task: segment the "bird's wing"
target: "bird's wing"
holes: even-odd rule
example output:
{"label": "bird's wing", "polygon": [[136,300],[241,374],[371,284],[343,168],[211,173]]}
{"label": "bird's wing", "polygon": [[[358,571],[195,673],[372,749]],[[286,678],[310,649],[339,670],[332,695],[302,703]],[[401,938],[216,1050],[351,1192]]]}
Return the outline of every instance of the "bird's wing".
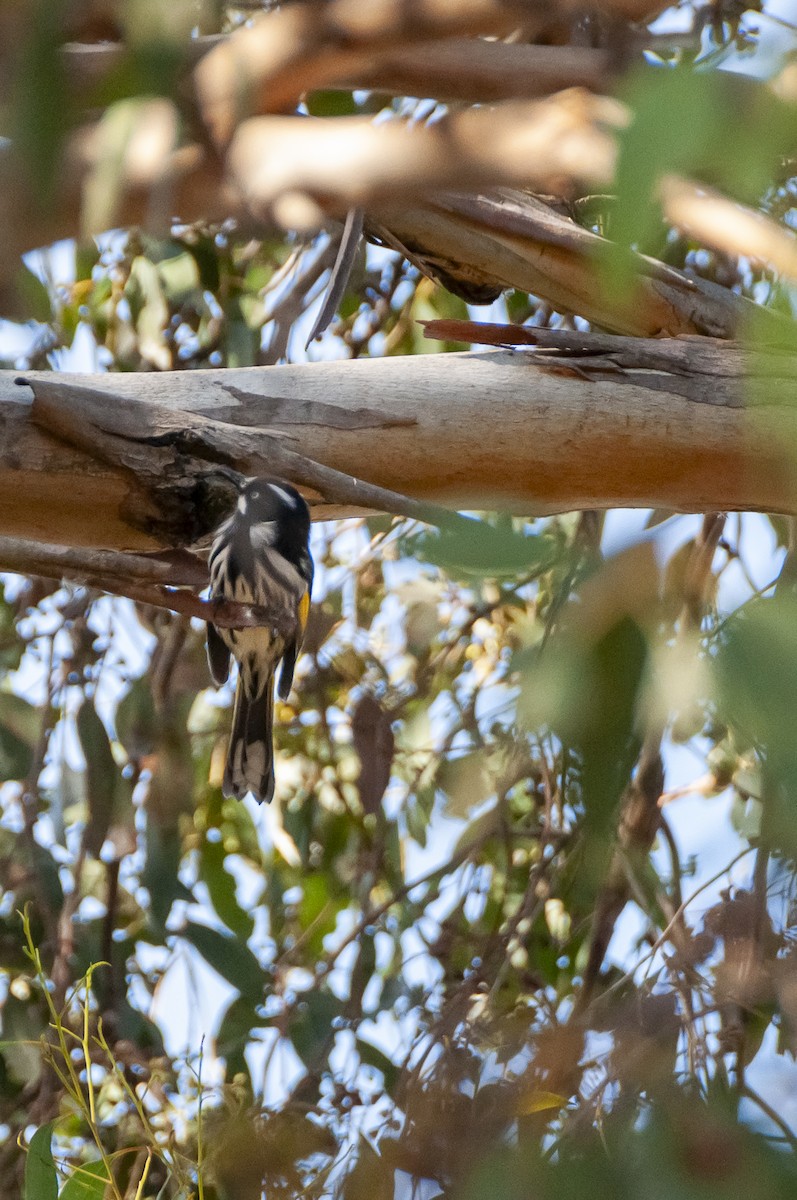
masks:
{"label": "bird's wing", "polygon": [[296,662],[304,638],[310,611],[310,591],[308,587],[299,600],[296,611],[296,633],[294,638],[286,647],[283,657],[280,672],[278,692],[281,699],[287,700],[291,689]]}
{"label": "bird's wing", "polygon": [[207,655],[210,674],[216,686],[222,686],[228,679],[230,668],[230,651],[215,626],[207,624]]}

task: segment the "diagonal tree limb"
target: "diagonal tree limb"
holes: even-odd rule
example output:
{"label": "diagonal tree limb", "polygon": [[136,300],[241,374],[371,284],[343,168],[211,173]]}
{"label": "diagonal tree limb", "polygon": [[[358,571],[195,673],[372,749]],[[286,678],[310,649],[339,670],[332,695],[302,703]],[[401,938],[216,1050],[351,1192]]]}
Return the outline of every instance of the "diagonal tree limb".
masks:
{"label": "diagonal tree limb", "polygon": [[[367,207],[366,229],[375,238],[404,251],[423,270],[456,292],[458,280],[494,295],[511,286],[544,299],[558,311],[582,316],[606,331],[640,337],[655,337],[699,334],[726,339],[735,337],[753,319],[767,340],[789,343],[791,322],[718,285],[623,248],[581,226],[551,202],[517,187],[492,187],[481,191],[449,193],[399,205],[384,199]],[[616,270],[630,281],[620,293],[606,284]]]}

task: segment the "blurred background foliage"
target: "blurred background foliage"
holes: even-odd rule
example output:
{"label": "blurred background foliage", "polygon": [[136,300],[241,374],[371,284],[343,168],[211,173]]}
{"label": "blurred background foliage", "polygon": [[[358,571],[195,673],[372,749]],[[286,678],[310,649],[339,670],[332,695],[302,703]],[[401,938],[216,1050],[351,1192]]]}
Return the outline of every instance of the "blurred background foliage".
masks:
{"label": "blurred background foliage", "polygon": [[[646,523],[586,512],[530,521],[493,514],[493,548],[382,516],[314,528],[318,586],[295,695],[278,707],[277,800],[268,812],[220,796],[231,693],[210,691],[201,629],[190,620],[52,581],[6,576],[0,594],[0,1195],[35,1200],[340,1196],[347,1200],[419,1197],[706,1197],[794,1195],[797,1031],[797,823],[797,599],[790,520],[649,513]],[[176,226],[168,239],[124,231],[31,256],[20,270],[0,338],[6,365],[139,371],[267,364],[300,356],[335,253],[334,236],[247,238],[229,226]],[[663,224],[652,197],[662,169],[687,170],[792,227],[795,164],[780,152],[796,123],[765,86],[797,44],[783,7],[718,2],[665,12],[645,61],[656,69],[626,82],[637,120],[622,137],[617,197],[578,197],[585,224],[792,317],[792,286],[753,258],[714,251]],[[16,68],[2,126],[25,144],[45,192],[54,149],[72,120],[59,67],[62,41],[124,40],[126,55],[93,104],[175,90],[174,38],[221,32],[245,20],[252,6],[6,3],[0,12]],[[393,251],[361,249],[335,320],[310,357],[407,354],[463,348],[424,340],[420,319],[480,315]],[[617,49],[639,28],[615,13],[562,17],[548,39]],[[392,109],[428,119],[430,104],[338,90],[308,96],[307,110],[325,116]],[[542,298],[514,291],[495,303],[488,318],[584,330],[578,314],[559,314]],[[758,74],[761,102],[740,113],[723,103],[726,67]],[[710,870],[694,854],[691,827],[703,835]]]}

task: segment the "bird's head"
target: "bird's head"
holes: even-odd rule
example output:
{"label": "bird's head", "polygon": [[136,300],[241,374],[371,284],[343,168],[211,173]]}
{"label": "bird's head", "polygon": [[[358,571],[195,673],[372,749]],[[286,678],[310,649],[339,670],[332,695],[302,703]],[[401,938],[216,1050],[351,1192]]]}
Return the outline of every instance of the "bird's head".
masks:
{"label": "bird's head", "polygon": [[303,498],[293,486],[282,481],[278,482],[261,477],[257,477],[248,481],[241,489],[237,505],[238,512],[249,525],[253,526],[275,524],[282,526],[300,526],[309,528],[309,510]]}

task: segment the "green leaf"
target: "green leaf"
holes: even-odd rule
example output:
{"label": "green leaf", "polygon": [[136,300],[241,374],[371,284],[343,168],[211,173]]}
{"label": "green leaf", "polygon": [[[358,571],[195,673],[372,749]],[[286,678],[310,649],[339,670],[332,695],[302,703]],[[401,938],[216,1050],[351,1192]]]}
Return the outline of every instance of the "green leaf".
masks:
{"label": "green leaf", "polygon": [[215,293],[219,290],[220,283],[219,260],[218,252],[212,238],[199,235],[196,240],[188,243],[185,247],[195,260],[199,274],[200,284],[203,289]]}
{"label": "green leaf", "polygon": [[[100,251],[94,239],[81,243],[75,243],[75,281],[85,281],[92,280],[94,268],[98,265],[100,258]],[[106,283],[110,294],[110,279]]]}
{"label": "green leaf", "polygon": [[259,1000],[254,1002],[250,998],[238,995],[230,1004],[222,1017],[215,1040],[215,1053],[226,1060],[228,1080],[239,1074],[248,1075],[248,1068],[245,1057],[245,1050],[252,1040],[252,1030],[259,1028],[268,1028],[271,1024],[270,1019],[262,1016],[259,1011]]}
{"label": "green leaf", "polygon": [[33,762],[33,749],[37,745],[41,729],[41,714],[37,708],[21,697],[10,692],[0,691],[0,782],[10,779],[24,779],[30,774]]}
{"label": "green leaf", "polygon": [[332,1022],[341,1014],[344,1004],[328,991],[322,990],[314,990],[303,994],[289,1029],[290,1039],[299,1057],[309,1067],[317,1067],[319,1056],[332,1045]]}
{"label": "green leaf", "polygon": [[263,995],[265,973],[254,954],[236,938],[188,920],[181,934],[200,954],[210,966],[244,995],[252,997]]}
{"label": "green leaf", "polygon": [[49,850],[35,842],[30,850],[30,858],[32,867],[36,880],[36,885],[32,892],[37,900],[42,899],[52,913],[60,913],[64,902],[64,895],[60,877],[58,864]]}
{"label": "green leaf", "polygon": [[182,814],[193,813],[195,805],[194,797],[195,771],[191,740],[186,727],[186,722],[193,700],[191,693],[185,693],[177,702],[171,703],[160,713],[157,728],[157,748],[147,800],[147,810],[151,819],[158,822],[165,831],[178,828]]}
{"label": "green leaf", "polygon": [[237,899],[235,878],[226,870],[224,865],[227,853],[221,840],[215,842],[205,839],[201,847],[199,863],[199,877],[207,887],[214,910],[231,931],[246,942],[254,930],[254,919],[250,913],[242,909]]}
{"label": "green leaf", "polygon": [[81,705],[76,718],[78,735],[86,762],[87,795],[89,816],[84,835],[84,841],[87,851],[95,856],[99,854],[108,832],[120,773],[113,756],[109,737],[91,699],[86,698]]}
{"label": "green leaf", "polygon": [[498,806],[493,806],[470,822],[461,833],[454,847],[453,856],[457,857],[473,846],[479,844],[498,830],[500,826],[500,811]]}
{"label": "green leaf", "polygon": [[32,748],[38,743],[41,730],[41,713],[36,707],[21,697],[10,692],[0,691],[0,723],[6,727],[18,738]]}
{"label": "green leaf", "polygon": [[383,1075],[386,1094],[392,1094],[398,1081],[400,1070],[385,1053],[358,1035],[356,1039],[356,1044],[360,1059],[363,1064],[379,1070]]}
{"label": "green leaf", "polygon": [[[635,119],[620,135],[620,155],[616,178],[617,200],[610,219],[609,232],[623,247],[637,246],[644,252],[658,254],[662,250],[665,231],[656,197],[656,183],[667,172],[680,173],[715,186],[739,200],[755,203],[770,182],[774,163],[790,143],[793,126],[792,110],[761,84],[726,71],[697,72],[689,68],[651,71],[648,67],[629,77],[626,98]],[[632,260],[620,253],[607,255],[608,281],[618,296],[626,294],[631,305],[634,296]]]}
{"label": "green leaf", "polygon": [[62,305],[59,311],[58,320],[60,339],[67,348],[72,346],[81,319],[80,310],[80,305],[76,303]]}
{"label": "green leaf", "polygon": [[56,1200],[58,1193],[58,1177],[52,1154],[51,1143],[54,1122],[49,1122],[37,1130],[30,1142],[25,1167],[23,1190],[23,1200]]}
{"label": "green leaf", "polygon": [[134,315],[140,356],[159,370],[168,370],[171,366],[171,352],[165,337],[165,329],[171,315],[164,295],[158,268],[143,255],[139,255],[133,261],[125,291]]}
{"label": "green leaf", "polygon": [[505,523],[495,524],[485,521],[473,520],[468,528],[456,531],[424,532],[405,540],[402,546],[404,552],[445,569],[449,574],[469,580],[473,578],[496,578],[528,573],[542,568],[550,563],[552,555],[549,539],[537,535],[518,532]]}
{"label": "green leaf", "polygon": [[651,547],[644,545],[627,550],[606,562],[583,589],[577,612],[550,640],[542,656],[533,645],[525,658],[518,654],[514,663],[522,671],[521,716],[529,728],[548,727],[562,743],[573,750],[578,764],[586,832],[579,881],[594,888],[603,869],[615,825],[615,812],[629,780],[638,754],[640,735],[638,713],[648,669],[648,648],[645,626],[655,618],[660,574]]}
{"label": "green leaf", "polygon": [[17,631],[15,615],[13,608],[6,600],[4,586],[0,582],[0,668],[7,671],[14,670],[19,666],[25,646]]}
{"label": "green leaf", "polygon": [[10,994],[5,1001],[2,1010],[2,1030],[4,1037],[3,1055],[9,1074],[16,1083],[25,1086],[32,1086],[40,1079],[43,1069],[42,1051],[39,1040],[44,1031],[41,1015],[36,1007]]}
{"label": "green leaf", "polygon": [[150,892],[150,910],[153,921],[159,929],[163,929],[176,899],[194,900],[193,894],[179,879],[179,870],[182,852],[182,843],[179,830],[175,827],[163,827],[148,813],[146,839],[146,858],[140,881]]}
{"label": "green leaf", "polygon": [[306,876],[302,882],[303,896],[299,908],[299,920],[303,933],[308,936],[306,943],[311,954],[315,957],[322,956],[324,938],[334,931],[339,913],[348,902],[348,898],[344,896],[331,896],[329,888],[331,880],[323,873],[314,873]]}
{"label": "green leaf", "polygon": [[153,752],[157,741],[158,725],[150,681],[144,676],[133,681],[131,687],[119,703],[115,716],[115,724],[117,735],[131,761],[137,761]]}
{"label": "green leaf", "polygon": [[31,194],[35,197],[34,206],[39,212],[48,210],[54,199],[61,156],[60,150],[69,127],[71,112],[65,69],[65,61],[61,53],[63,5],[52,0],[37,0],[27,6],[24,20],[18,28],[19,44],[16,48],[16,61],[13,73],[13,133],[35,185]]}
{"label": "green leaf", "polygon": [[198,267],[194,256],[183,250],[173,256],[162,259],[156,264],[164,295],[171,306],[178,308],[198,294],[200,280]]}
{"label": "green leaf", "polygon": [[763,756],[762,798],[764,807],[762,827],[768,839],[791,854],[797,853],[797,829],[793,799],[797,785],[797,744],[794,737],[794,714],[797,710],[797,599],[786,591],[771,599],[753,601],[737,612],[729,622],[715,659],[715,667],[721,716],[729,722],[741,747],[754,745]]}
{"label": "green leaf", "polygon": [[344,1179],[342,1195],[344,1200],[393,1200],[395,1193],[394,1182],[395,1172],[392,1164],[379,1156],[361,1134],[359,1141],[356,1162]]}
{"label": "green leaf", "polygon": [[494,792],[494,785],[485,760],[486,756],[483,751],[472,751],[456,757],[450,756],[442,760],[435,782],[437,787],[446,794],[446,815],[462,818],[466,817],[473,808],[482,803]]}
{"label": "green leaf", "polygon": [[256,364],[260,343],[260,329],[252,329],[243,314],[240,298],[236,297],[227,307],[224,333],[227,367],[250,367]]}
{"label": "green leaf", "polygon": [[106,1165],[103,1161],[99,1160],[75,1167],[72,1174],[65,1184],[60,1193],[59,1200],[104,1200],[106,1193],[106,1186],[110,1177]]}
{"label": "green leaf", "polygon": [[330,89],[311,92],[306,99],[309,114],[318,117],[335,117],[361,114],[362,109],[356,104],[352,91],[334,90]]}
{"label": "green leaf", "polygon": [[[18,300],[22,310],[21,315],[24,319],[47,323],[51,321],[53,316],[53,306],[49,290],[36,274],[26,266],[22,265],[14,281]],[[11,314],[5,312],[6,317]]]}
{"label": "green leaf", "polygon": [[568,681],[569,709],[558,733],[580,753],[585,828],[588,832],[584,848],[583,872],[586,881],[595,883],[605,868],[605,858],[613,833],[614,813],[629,780],[639,749],[637,710],[647,659],[647,643],[643,632],[631,615],[623,615],[579,657],[576,671],[571,661]]}

